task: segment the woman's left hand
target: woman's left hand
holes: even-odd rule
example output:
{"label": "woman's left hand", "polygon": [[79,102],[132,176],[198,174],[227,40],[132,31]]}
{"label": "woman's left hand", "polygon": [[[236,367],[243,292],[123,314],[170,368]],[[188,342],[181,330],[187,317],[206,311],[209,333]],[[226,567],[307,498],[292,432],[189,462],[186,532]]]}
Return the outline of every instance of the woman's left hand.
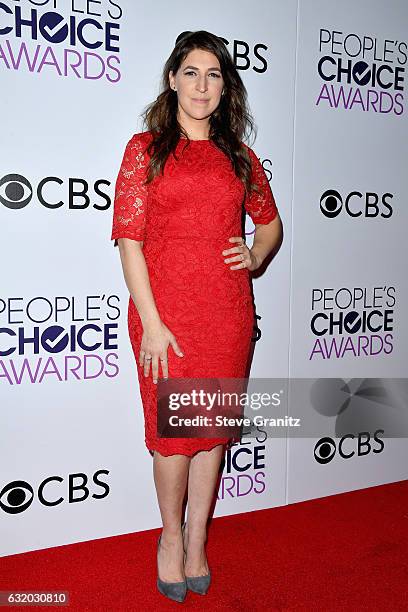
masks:
{"label": "woman's left hand", "polygon": [[246,268],[250,271],[254,271],[259,267],[259,263],[256,257],[252,252],[247,246],[243,238],[234,236],[229,238],[229,241],[234,242],[239,242],[238,246],[233,247],[230,249],[222,251],[223,256],[231,254],[235,255],[224,260],[225,263],[235,262],[235,261],[240,263],[229,267],[232,270]]}

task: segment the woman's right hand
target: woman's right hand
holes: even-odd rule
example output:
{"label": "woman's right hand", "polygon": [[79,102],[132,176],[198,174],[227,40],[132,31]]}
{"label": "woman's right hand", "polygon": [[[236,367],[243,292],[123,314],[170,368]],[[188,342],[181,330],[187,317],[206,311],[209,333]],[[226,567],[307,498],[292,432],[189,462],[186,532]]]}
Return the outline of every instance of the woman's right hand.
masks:
{"label": "woman's right hand", "polygon": [[[161,320],[158,325],[143,330],[142,338],[139,357],[139,365],[144,367],[144,375],[148,377],[151,363],[152,367],[153,384],[157,383],[159,368],[159,359],[162,369],[164,379],[168,379],[168,367],[167,350],[170,343],[173,349],[178,356],[184,356],[180,348],[174,335]],[[146,358],[151,356],[151,360]]]}

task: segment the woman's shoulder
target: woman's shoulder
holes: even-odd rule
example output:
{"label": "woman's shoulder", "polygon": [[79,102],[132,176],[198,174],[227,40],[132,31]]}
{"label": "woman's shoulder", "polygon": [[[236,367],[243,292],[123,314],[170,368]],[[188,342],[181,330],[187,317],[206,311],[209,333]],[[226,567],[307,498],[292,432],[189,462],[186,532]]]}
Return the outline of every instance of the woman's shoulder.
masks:
{"label": "woman's shoulder", "polygon": [[130,140],[135,144],[145,145],[145,144],[149,143],[152,138],[152,134],[151,131],[147,130],[148,131],[143,131],[134,133],[131,137]]}
{"label": "woman's shoulder", "polygon": [[144,131],[133,133],[128,139],[127,148],[131,153],[134,156],[138,159],[140,163],[149,158],[148,150],[148,146],[151,140],[151,135],[150,131]]}

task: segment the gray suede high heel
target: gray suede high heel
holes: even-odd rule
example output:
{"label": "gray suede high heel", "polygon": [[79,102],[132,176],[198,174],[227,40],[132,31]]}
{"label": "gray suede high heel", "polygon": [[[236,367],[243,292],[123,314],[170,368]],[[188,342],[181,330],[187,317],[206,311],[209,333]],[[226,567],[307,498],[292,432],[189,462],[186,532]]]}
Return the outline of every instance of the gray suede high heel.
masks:
{"label": "gray suede high heel", "polygon": [[[160,593],[173,600],[179,602],[183,602],[186,596],[187,590],[187,585],[186,580],[181,581],[177,582],[166,582],[162,580],[157,575],[157,587]],[[161,538],[161,533],[158,540],[157,552],[158,554]]]}
{"label": "gray suede high heel", "polygon": [[[192,591],[199,594],[204,595],[206,594],[210,585],[211,579],[211,571],[206,575],[193,577],[186,576],[186,580],[187,588]],[[184,548],[184,537],[185,521],[182,526],[183,544]],[[184,560],[185,562],[186,552],[184,549]]]}

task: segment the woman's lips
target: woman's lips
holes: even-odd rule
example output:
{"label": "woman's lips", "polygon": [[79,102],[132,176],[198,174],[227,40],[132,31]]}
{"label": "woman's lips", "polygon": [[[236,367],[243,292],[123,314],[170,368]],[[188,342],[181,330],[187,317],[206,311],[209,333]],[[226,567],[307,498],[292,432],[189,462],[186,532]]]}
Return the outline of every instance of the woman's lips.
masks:
{"label": "woman's lips", "polygon": [[208,100],[200,99],[191,99],[195,102],[200,103],[204,103],[208,102]]}

